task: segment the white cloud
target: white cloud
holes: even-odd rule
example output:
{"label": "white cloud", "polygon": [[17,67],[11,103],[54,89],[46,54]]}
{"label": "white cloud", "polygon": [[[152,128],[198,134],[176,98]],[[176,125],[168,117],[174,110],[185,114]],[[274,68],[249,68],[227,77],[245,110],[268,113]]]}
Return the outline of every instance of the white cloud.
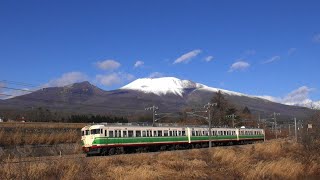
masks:
{"label": "white cloud", "polygon": [[205,59],[206,62],[209,62],[213,60],[213,56],[207,56]]}
{"label": "white cloud", "polygon": [[288,54],[289,56],[295,53],[297,49],[298,48],[291,48],[288,50]]}
{"label": "white cloud", "polygon": [[104,85],[105,86],[111,86],[121,84],[125,82],[133,80],[135,77],[133,75],[125,73],[117,72],[119,73],[113,73],[105,75],[96,75],[96,81],[100,84]]}
{"label": "white cloud", "polygon": [[293,105],[306,107],[313,108],[320,108],[320,101],[314,101],[309,98],[310,93],[315,89],[311,88],[310,88],[306,86],[302,86],[292,91],[283,97],[264,96],[256,96],[258,97],[269,100],[270,101],[276,102],[288,105]]}
{"label": "white cloud", "polygon": [[315,35],[314,35],[312,39],[314,41],[312,42],[319,43],[320,43],[320,33]]}
{"label": "white cloud", "polygon": [[184,63],[188,63],[191,59],[195,57],[202,52],[201,51],[200,49],[196,49],[196,50],[191,51],[185,54],[184,54],[175,60],[173,64]]}
{"label": "white cloud", "polygon": [[106,70],[113,70],[118,69],[121,65],[120,63],[114,60],[106,60],[104,61],[98,61],[96,64],[96,65],[99,69]]}
{"label": "white cloud", "polygon": [[309,94],[313,89],[306,86],[302,86],[295,90],[294,90],[287,95],[282,99],[282,102],[289,105],[293,105],[302,103],[306,103],[312,100],[309,99]]}
{"label": "white cloud", "polygon": [[136,61],[135,65],[134,63],[134,68],[142,67],[144,64],[144,62],[139,60],[140,61]]}
{"label": "white cloud", "polygon": [[88,79],[87,75],[81,72],[69,72],[64,74],[60,77],[56,79],[54,79],[43,85],[45,87],[59,87],[69,85],[75,83],[84,81],[88,80]]}
{"label": "white cloud", "polygon": [[152,78],[158,78],[166,76],[162,73],[158,72],[153,72],[147,77]]}
{"label": "white cloud", "polygon": [[239,70],[244,70],[250,67],[250,64],[247,62],[243,61],[240,61],[233,63],[230,68],[229,71],[230,72],[236,71]]}
{"label": "white cloud", "polygon": [[274,56],[269,59],[263,62],[262,64],[266,64],[271,63],[275,61],[280,60],[280,56]]}

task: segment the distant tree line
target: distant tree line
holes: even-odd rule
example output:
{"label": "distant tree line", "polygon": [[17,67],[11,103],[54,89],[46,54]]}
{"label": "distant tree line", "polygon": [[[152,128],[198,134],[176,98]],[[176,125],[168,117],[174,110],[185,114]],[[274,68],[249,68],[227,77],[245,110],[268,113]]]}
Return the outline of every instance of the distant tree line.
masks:
{"label": "distant tree line", "polygon": [[25,111],[12,110],[0,111],[0,117],[5,121],[14,121],[37,122],[60,122],[83,123],[93,123],[91,122],[98,123],[104,122],[113,123],[127,123],[128,121],[127,117],[122,117],[114,115],[104,115],[82,114],[73,114],[69,112],[62,112],[51,110],[47,108],[39,107],[35,108],[31,108],[33,109]]}
{"label": "distant tree line", "polygon": [[128,119],[124,117],[111,116],[93,115],[72,115],[68,118],[68,122],[77,123],[100,123],[104,122],[111,123],[128,123]]}

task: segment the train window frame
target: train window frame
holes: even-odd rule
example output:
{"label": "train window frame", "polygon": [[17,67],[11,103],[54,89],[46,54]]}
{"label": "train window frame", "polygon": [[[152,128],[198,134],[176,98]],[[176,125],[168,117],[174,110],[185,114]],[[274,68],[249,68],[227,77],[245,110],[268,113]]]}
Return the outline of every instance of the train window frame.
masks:
{"label": "train window frame", "polygon": [[157,132],[157,136],[160,137],[164,136],[163,135],[163,131],[162,130],[158,130]]}
{"label": "train window frame", "polygon": [[186,131],[184,130],[185,131],[180,131],[182,132],[182,136],[186,136]]}
{"label": "train window frame", "polygon": [[167,137],[169,134],[168,130],[163,130],[163,136]]}
{"label": "train window frame", "polygon": [[114,131],[113,130],[109,130],[108,133],[108,137],[113,138],[114,136]]}
{"label": "train window frame", "polygon": [[85,132],[86,135],[90,135],[90,130],[85,130],[86,134]]}
{"label": "train window frame", "polygon": [[94,135],[101,134],[101,129],[91,129],[90,133]]}
{"label": "train window frame", "polygon": [[142,137],[142,135],[141,130],[136,130],[135,133],[135,137]]}
{"label": "train window frame", "polygon": [[154,130],[153,133],[153,137],[157,137],[157,135],[158,135],[156,130]]}
{"label": "train window frame", "polygon": [[173,133],[170,129],[169,134],[169,136],[172,137],[173,135]]}
{"label": "train window frame", "polygon": [[128,137],[134,137],[134,131],[132,130],[128,130]]}
{"label": "train window frame", "polygon": [[126,134],[128,134],[127,130],[122,130],[122,134],[123,136],[121,137],[127,137],[128,135]]}

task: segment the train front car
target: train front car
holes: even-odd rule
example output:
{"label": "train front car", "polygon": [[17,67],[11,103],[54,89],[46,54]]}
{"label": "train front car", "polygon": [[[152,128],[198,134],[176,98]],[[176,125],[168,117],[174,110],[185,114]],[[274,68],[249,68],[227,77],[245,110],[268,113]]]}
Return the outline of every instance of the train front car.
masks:
{"label": "train front car", "polygon": [[104,126],[102,125],[93,125],[89,126],[85,126],[81,131],[82,131],[82,148],[85,154],[86,153],[87,155],[100,154],[100,147],[99,149],[101,138],[105,137],[104,136]]}

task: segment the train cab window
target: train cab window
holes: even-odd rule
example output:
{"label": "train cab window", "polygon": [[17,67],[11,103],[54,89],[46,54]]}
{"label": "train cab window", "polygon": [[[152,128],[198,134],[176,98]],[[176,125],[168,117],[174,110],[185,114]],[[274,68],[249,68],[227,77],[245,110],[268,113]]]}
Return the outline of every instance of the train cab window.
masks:
{"label": "train cab window", "polygon": [[140,130],[136,130],[136,137],[141,137],[141,131]]}
{"label": "train cab window", "polygon": [[133,137],[133,130],[129,130],[128,133],[128,137]]}
{"label": "train cab window", "polygon": [[86,130],[85,133],[85,135],[90,135],[90,130]]}
{"label": "train cab window", "polygon": [[162,131],[160,130],[158,130],[158,136],[162,136]]}
{"label": "train cab window", "polygon": [[[91,134],[100,134],[100,129],[92,129],[91,132]],[[102,132],[102,131],[101,130],[101,132]]]}
{"label": "train cab window", "polygon": [[168,136],[168,130],[164,130],[164,135],[162,136]]}
{"label": "train cab window", "polygon": [[186,132],[184,131],[182,131],[182,136],[185,136],[186,134]]}
{"label": "train cab window", "polygon": [[127,131],[126,131],[121,132],[123,133],[123,137],[127,137]]}
{"label": "train cab window", "polygon": [[113,131],[110,130],[109,133],[109,137],[114,137],[114,135]]}
{"label": "train cab window", "polygon": [[86,135],[85,134],[85,131],[81,131],[82,136]]}

